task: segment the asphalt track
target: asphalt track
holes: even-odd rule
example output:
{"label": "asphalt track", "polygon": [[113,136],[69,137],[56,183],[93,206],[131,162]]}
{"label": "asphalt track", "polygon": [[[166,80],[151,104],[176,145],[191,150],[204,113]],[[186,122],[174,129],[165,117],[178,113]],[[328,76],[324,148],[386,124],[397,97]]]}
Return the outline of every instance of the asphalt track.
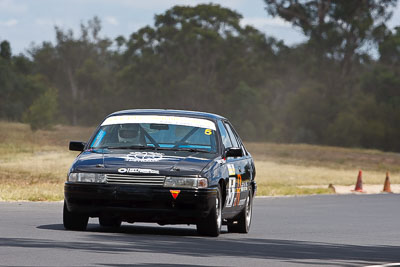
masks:
{"label": "asphalt track", "polygon": [[299,266],[304,265],[361,266],[400,262],[400,195],[387,195],[374,195],[316,196],[277,198],[256,198],[252,227],[250,234],[231,234],[225,231],[217,238],[201,237],[196,235],[195,226],[159,226],[155,224],[123,224],[120,230],[114,232],[100,228],[96,220],[91,219],[87,232],[64,231],[62,224],[62,203],[32,203],[28,202],[12,203],[0,202],[0,266],[166,266]]}

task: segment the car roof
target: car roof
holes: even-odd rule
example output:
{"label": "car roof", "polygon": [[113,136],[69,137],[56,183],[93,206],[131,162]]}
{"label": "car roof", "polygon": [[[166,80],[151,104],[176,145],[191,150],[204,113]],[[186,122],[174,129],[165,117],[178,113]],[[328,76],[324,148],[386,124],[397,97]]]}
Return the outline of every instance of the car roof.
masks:
{"label": "car roof", "polygon": [[132,109],[130,110],[126,110],[118,111],[113,113],[106,117],[121,115],[157,115],[178,116],[183,116],[200,118],[204,118],[214,120],[225,119],[227,119],[219,115],[210,113],[194,111],[181,110],[163,109]]}

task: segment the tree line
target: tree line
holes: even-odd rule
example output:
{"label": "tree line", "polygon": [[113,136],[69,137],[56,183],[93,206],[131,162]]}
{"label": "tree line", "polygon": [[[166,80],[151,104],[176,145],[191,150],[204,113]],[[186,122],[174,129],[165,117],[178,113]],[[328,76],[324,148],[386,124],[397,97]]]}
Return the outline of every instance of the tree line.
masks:
{"label": "tree line", "polygon": [[[306,42],[287,47],[281,40],[271,37],[250,26],[240,25],[241,14],[215,4],[203,4],[192,7],[176,6],[155,17],[154,25],[141,28],[128,37],[120,36],[114,40],[101,36],[101,20],[96,17],[81,25],[79,33],[55,27],[56,43],[44,42],[31,48],[28,54],[13,55],[10,44],[6,39],[0,42],[0,119],[30,122],[32,129],[46,128],[55,123],[78,125],[95,125],[106,115],[116,110],[139,108],[162,108],[185,109],[212,112],[228,117],[245,140],[280,142],[295,142],[354,147],[376,148],[389,151],[400,151],[400,27],[391,29],[386,25],[398,0],[366,0],[354,1],[338,0],[322,1],[264,0],[267,14],[289,22],[306,36]],[[371,53],[372,48],[378,52]]]}

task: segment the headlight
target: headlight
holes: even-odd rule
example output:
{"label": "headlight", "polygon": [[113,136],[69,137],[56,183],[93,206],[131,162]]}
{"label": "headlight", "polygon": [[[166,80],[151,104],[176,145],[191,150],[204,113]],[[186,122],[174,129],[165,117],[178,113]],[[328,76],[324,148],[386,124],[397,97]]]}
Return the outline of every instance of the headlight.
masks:
{"label": "headlight", "polygon": [[168,187],[187,188],[206,188],[208,185],[208,180],[205,178],[197,178],[179,177],[166,177],[164,184],[164,187]]}
{"label": "headlight", "polygon": [[105,174],[95,173],[70,173],[68,179],[69,182],[73,182],[100,183],[104,183],[106,182],[106,178]]}

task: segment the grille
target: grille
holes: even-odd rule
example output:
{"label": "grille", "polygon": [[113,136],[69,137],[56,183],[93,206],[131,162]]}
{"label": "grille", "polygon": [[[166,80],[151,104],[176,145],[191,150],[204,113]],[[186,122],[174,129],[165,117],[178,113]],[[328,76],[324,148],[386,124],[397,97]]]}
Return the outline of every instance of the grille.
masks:
{"label": "grille", "polygon": [[142,185],[148,185],[161,186],[164,184],[165,176],[144,176],[132,175],[112,174],[106,174],[107,182],[107,183],[114,184],[121,184]]}

